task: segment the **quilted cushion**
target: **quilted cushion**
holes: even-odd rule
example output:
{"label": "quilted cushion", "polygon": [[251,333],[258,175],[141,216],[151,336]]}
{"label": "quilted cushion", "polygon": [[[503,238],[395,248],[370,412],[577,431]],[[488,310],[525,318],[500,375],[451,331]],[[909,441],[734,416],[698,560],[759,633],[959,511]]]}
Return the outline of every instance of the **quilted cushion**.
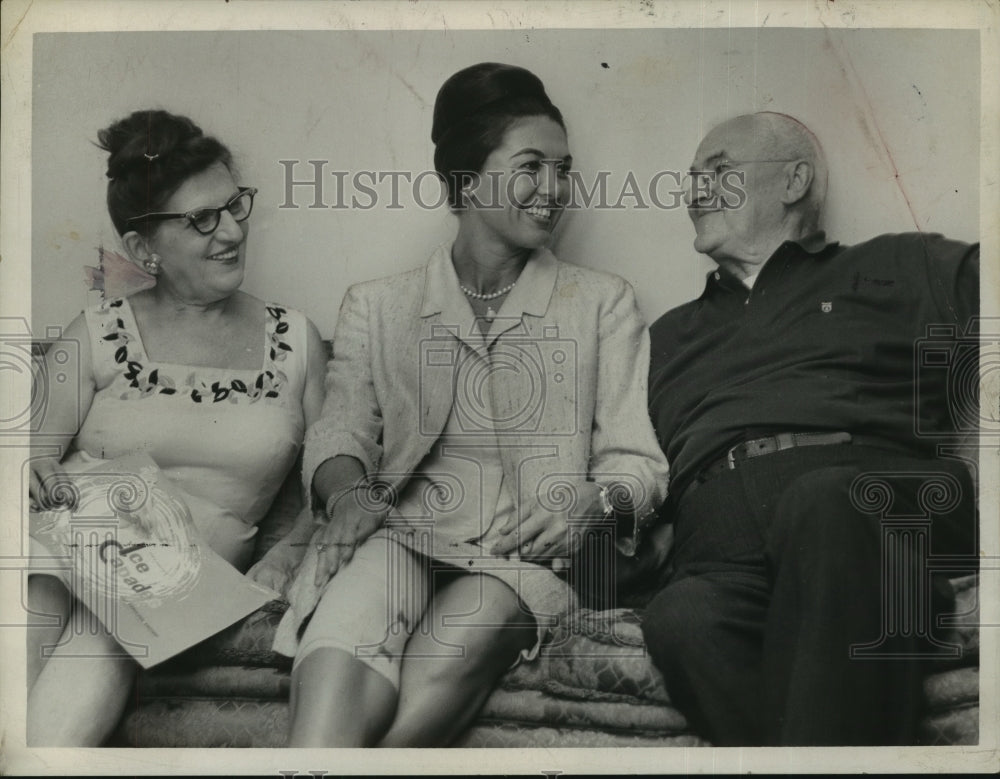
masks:
{"label": "quilted cushion", "polygon": [[928,708],[932,711],[937,711],[979,703],[979,667],[972,666],[959,668],[933,674],[925,678],[923,685]]}
{"label": "quilted cushion", "polygon": [[572,699],[587,701],[635,699],[665,705],[670,702],[661,675],[651,664],[646,653],[639,625],[639,614],[631,608],[606,611],[582,610],[572,622],[555,629],[551,644],[544,649],[537,662],[519,665],[502,679],[501,686],[506,689],[539,689]]}
{"label": "quilted cushion", "polygon": [[651,737],[640,734],[611,733],[599,730],[576,730],[547,727],[530,727],[514,723],[478,724],[471,727],[454,746],[470,748],[539,748],[632,747],[682,747],[711,746],[706,741],[690,733],[665,737]]}
{"label": "quilted cushion", "polygon": [[[574,621],[556,628],[552,643],[544,649],[537,662],[519,665],[502,680],[504,689],[540,689],[578,700],[621,700],[635,698],[645,702],[668,704],[669,700],[661,676],[650,663],[646,655],[639,626],[639,615],[631,608],[601,612],[582,610]],[[251,666],[257,668],[289,669],[290,659],[270,651],[270,644],[285,605],[279,602],[271,602],[248,618],[143,676],[142,684],[150,684],[161,690],[167,690],[167,678],[181,684],[180,678],[194,669],[216,666]],[[195,684],[208,678],[196,672],[186,684]]]}
{"label": "quilted cushion", "polygon": [[945,643],[957,646],[957,656],[953,659],[943,658],[938,664],[944,667],[950,667],[956,664],[974,664],[979,656],[980,644],[979,622],[980,614],[978,575],[972,574],[950,580],[955,596],[954,614],[941,615],[940,621],[941,625],[934,631],[935,636],[940,638]]}
{"label": "quilted cushion", "polygon": [[[686,718],[671,706],[661,677],[646,658],[639,625],[639,614],[631,608],[608,611],[581,611],[572,622],[559,627],[536,663],[521,664],[503,678],[478,719],[457,745],[466,747],[693,746],[708,744],[687,731]],[[270,642],[285,605],[274,601],[252,616],[172,661],[140,676],[136,699],[141,704],[124,719],[115,743],[124,746],[208,746],[251,747],[282,746],[287,727],[290,660],[270,651]],[[923,744],[972,744],[978,742],[978,669],[977,590],[974,580],[957,582],[958,625],[945,637],[963,648],[963,657],[927,677],[924,686],[929,711],[920,727]]]}
{"label": "quilted cushion", "polygon": [[[645,656],[637,613],[628,608],[607,612],[582,611],[572,622],[558,629],[551,645],[545,648],[537,662],[520,665],[507,675],[485,705],[476,726],[463,737],[463,746],[693,746],[704,742],[688,733],[687,722],[669,703],[661,678]],[[125,746],[280,746],[287,728],[287,702],[289,690],[289,660],[270,651],[270,641],[285,605],[275,602],[238,624],[140,678],[136,698],[141,704],[126,716],[115,743]]]}
{"label": "quilted cushion", "polygon": [[287,606],[283,601],[271,601],[246,618],[169,661],[158,666],[152,673],[169,673],[201,667],[219,665],[231,665],[282,668],[291,668],[291,659],[272,651],[271,646],[278,623]]}
{"label": "quilted cushion", "polygon": [[[637,614],[629,608],[606,612],[583,611],[556,631],[553,642],[544,649],[537,662],[520,665],[506,675],[485,706],[476,728],[466,736],[467,745],[586,745],[630,746],[700,743],[692,737],[674,739],[687,731],[687,721],[670,704],[660,676],[646,658]],[[273,733],[263,733],[263,724],[285,734],[290,660],[270,651],[270,642],[285,605],[274,601],[247,619],[140,678],[136,698],[142,704],[127,716],[118,738],[121,744],[137,746],[205,745],[228,746],[272,746]],[[261,727],[252,724],[259,715]]]}
{"label": "quilted cushion", "polygon": [[540,690],[521,690],[513,691],[500,688],[489,698],[480,715],[480,721],[495,722],[513,722],[521,724],[558,726],[656,737],[668,733],[680,734],[688,730],[687,721],[678,711],[668,706],[648,704],[644,705],[632,701],[572,700],[552,695]]}
{"label": "quilted cushion", "polygon": [[[605,611],[582,610],[575,619],[556,628],[551,644],[545,648],[538,662],[519,665],[503,679],[502,686],[507,689],[541,689],[582,700],[608,700],[624,697],[665,704],[670,702],[660,674],[652,667],[646,655],[639,625],[639,612],[632,608]],[[286,606],[280,602],[271,602],[251,616],[158,668],[152,675],[209,666],[247,666],[288,669],[291,660],[271,651],[270,647],[277,624]],[[937,664],[942,668],[973,665],[977,662],[979,645],[978,616],[978,589],[974,576],[956,580],[956,625],[941,631],[942,640],[962,648],[959,659]]]}
{"label": "quilted cushion", "polygon": [[928,712],[919,725],[920,743],[930,745],[964,745],[977,744],[979,740],[979,669],[976,665],[939,672],[926,677],[923,684]]}
{"label": "quilted cushion", "polygon": [[[275,748],[284,746],[288,723],[288,705],[282,701],[206,699],[157,699],[149,701],[127,717],[112,746],[131,747],[184,747]],[[557,724],[540,725],[515,721],[494,721],[482,717],[455,745],[462,747],[578,747],[707,746],[707,742],[690,733],[665,734],[645,731],[608,730],[603,727],[561,727]]]}
{"label": "quilted cushion", "polygon": [[276,748],[285,747],[288,727],[288,705],[285,701],[265,700],[168,698],[145,701],[126,716],[109,745],[117,747],[186,747],[199,748],[216,747],[239,748],[266,747]]}
{"label": "quilted cushion", "polygon": [[921,743],[928,746],[945,745],[975,745],[979,743],[979,706],[975,705],[931,714],[920,723],[920,733]]}

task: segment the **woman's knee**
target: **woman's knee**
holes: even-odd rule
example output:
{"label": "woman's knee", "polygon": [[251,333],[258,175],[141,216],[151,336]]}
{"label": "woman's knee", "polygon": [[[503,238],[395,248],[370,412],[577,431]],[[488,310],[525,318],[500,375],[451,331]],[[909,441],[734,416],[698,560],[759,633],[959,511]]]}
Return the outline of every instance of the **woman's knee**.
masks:
{"label": "woman's knee", "polygon": [[537,626],[534,618],[524,607],[514,590],[500,580],[485,576],[461,576],[437,593],[430,605],[430,635],[471,661],[474,668],[478,661],[489,662],[495,658],[509,665],[521,650],[530,647],[536,639]]}
{"label": "woman's knee", "polygon": [[398,678],[355,657],[347,651],[330,647],[319,647],[303,655],[292,670],[290,704],[289,747],[353,747],[374,745],[389,727],[398,698]]}

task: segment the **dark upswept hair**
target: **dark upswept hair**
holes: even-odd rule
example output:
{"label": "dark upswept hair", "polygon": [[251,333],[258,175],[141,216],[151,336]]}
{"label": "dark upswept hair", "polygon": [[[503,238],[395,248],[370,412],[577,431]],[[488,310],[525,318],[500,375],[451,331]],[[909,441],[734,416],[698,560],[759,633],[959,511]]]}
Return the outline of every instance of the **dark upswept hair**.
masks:
{"label": "dark upswept hair", "polygon": [[470,176],[481,172],[489,154],[500,146],[507,131],[521,117],[546,116],[566,130],[562,114],[549,98],[540,79],[528,70],[517,66],[486,62],[468,67],[452,75],[440,88],[435,101],[431,139],[435,145],[434,164],[437,172],[445,182],[452,208],[462,208],[461,188],[469,182]]}
{"label": "dark upswept hair", "polygon": [[[214,164],[221,163],[234,174],[232,155],[228,148],[215,138],[207,135],[190,119],[164,110],[139,110],[98,132],[98,146],[109,154],[106,176],[109,180],[107,191],[108,212],[120,236],[129,231],[126,220],[147,213],[164,210],[165,204],[188,178],[204,171]],[[155,222],[148,225],[138,224],[134,229],[147,234],[154,228]]]}

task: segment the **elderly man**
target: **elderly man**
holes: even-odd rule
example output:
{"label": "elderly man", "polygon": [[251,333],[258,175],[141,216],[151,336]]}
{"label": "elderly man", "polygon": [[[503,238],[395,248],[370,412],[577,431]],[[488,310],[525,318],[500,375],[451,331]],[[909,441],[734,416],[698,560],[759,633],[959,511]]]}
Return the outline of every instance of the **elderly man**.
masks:
{"label": "elderly man", "polygon": [[[933,324],[952,325],[960,335],[978,310],[978,247],[925,234],[884,235],[851,247],[828,242],[818,228],[828,175],[820,146],[808,128],[785,114],[762,113],[735,118],[710,131],[696,152],[691,172],[698,181],[688,207],[696,232],[694,247],[718,263],[700,297],[665,314],[652,326],[651,415],[672,468],[668,513],[676,528],[670,580],[646,610],[644,632],[653,660],[664,674],[670,694],[698,730],[718,745],[912,744],[920,708],[921,660],[938,647],[926,618],[948,600],[914,576],[929,553],[896,559],[887,551],[885,517],[931,517],[931,555],[970,555],[975,545],[975,496],[968,470],[962,462],[935,458],[935,445],[951,428],[946,370],[921,372],[914,362],[915,347]],[[925,486],[931,481],[952,490],[950,499],[929,508]],[[912,625],[886,624],[900,615],[894,597],[907,600]],[[875,498],[890,495],[891,508]]]}

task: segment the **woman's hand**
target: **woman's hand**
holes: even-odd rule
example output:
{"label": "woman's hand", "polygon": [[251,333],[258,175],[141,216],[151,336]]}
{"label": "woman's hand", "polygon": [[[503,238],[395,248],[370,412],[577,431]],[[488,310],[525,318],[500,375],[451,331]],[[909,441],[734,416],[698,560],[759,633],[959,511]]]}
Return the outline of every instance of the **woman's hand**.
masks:
{"label": "woman's hand", "polygon": [[515,553],[522,559],[535,561],[553,558],[553,568],[561,568],[561,559],[570,555],[580,543],[580,533],[570,533],[570,519],[574,524],[583,525],[589,520],[601,520],[605,514],[600,485],[582,479],[573,483],[572,494],[574,499],[562,510],[552,510],[544,507],[537,501],[522,515],[520,525],[515,518],[499,530],[503,537],[490,549],[493,555],[507,555]]}
{"label": "woman's hand", "polygon": [[331,514],[312,538],[313,545],[317,547],[318,557],[315,580],[316,587],[323,586],[340,568],[352,559],[355,548],[382,526],[389,508],[376,500],[369,499],[371,489],[360,487],[348,490],[335,500]]}
{"label": "woman's hand", "polygon": [[64,507],[72,509],[76,507],[76,494],[71,481],[57,459],[53,457],[41,457],[30,460],[29,493],[30,506],[32,510],[50,510]]}
{"label": "woman's hand", "polygon": [[297,543],[286,538],[278,542],[255,564],[247,571],[246,576],[257,583],[276,591],[283,596],[287,596],[287,590],[304,555],[306,547],[305,543]]}

